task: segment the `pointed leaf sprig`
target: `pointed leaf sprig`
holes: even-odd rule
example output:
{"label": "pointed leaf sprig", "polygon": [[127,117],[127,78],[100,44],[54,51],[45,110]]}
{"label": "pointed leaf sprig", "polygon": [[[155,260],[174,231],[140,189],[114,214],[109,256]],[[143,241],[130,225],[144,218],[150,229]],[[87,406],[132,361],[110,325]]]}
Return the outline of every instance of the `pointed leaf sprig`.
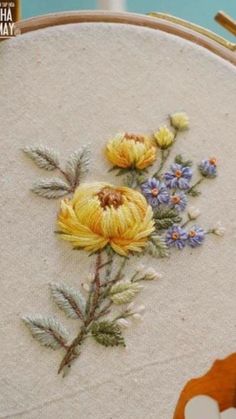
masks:
{"label": "pointed leaf sprig", "polygon": [[66,182],[59,178],[53,178],[51,179],[40,179],[36,181],[35,182],[32,187],[31,190],[35,194],[48,199],[52,199],[59,198],[67,194],[71,191],[71,187]]}
{"label": "pointed leaf sprig", "polygon": [[40,168],[50,171],[56,170],[59,166],[59,156],[57,152],[50,148],[43,146],[28,146],[23,149],[23,152],[34,161],[36,165]]}
{"label": "pointed leaf sprig", "polygon": [[44,179],[40,179],[35,182],[31,190],[34,193],[45,198],[50,199],[59,198],[70,193],[74,192],[76,188],[79,184],[81,179],[88,171],[90,160],[90,152],[87,146],[82,147],[81,149],[71,154],[66,164],[65,171],[61,166],[59,160],[59,154],[50,148],[42,146],[31,146],[23,148],[23,151],[37,166],[48,171],[52,171],[57,169],[64,178],[64,180],[60,178]]}
{"label": "pointed leaf sprig", "polygon": [[79,319],[84,320],[86,303],[83,295],[79,291],[72,288],[64,284],[50,284],[51,293],[53,300],[57,305],[69,318],[76,319],[81,318]]}
{"label": "pointed leaf sprig", "polygon": [[59,349],[63,347],[66,348],[68,343],[69,337],[67,330],[61,325],[55,317],[44,317],[40,315],[36,316],[27,316],[22,319],[30,331],[33,337],[42,345],[55,350]]}
{"label": "pointed leaf sprig", "polygon": [[70,182],[73,187],[77,187],[79,184],[82,177],[86,174],[87,174],[90,162],[90,151],[88,147],[84,147],[79,150],[72,153],[68,160],[66,165],[65,172],[67,175]]}

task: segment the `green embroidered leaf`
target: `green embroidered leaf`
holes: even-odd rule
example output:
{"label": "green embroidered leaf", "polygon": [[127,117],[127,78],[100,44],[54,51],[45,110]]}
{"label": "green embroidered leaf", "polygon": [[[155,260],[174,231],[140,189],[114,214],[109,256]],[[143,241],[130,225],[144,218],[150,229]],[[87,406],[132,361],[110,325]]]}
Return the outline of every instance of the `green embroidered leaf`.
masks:
{"label": "green embroidered leaf", "polygon": [[116,176],[123,176],[124,174],[128,174],[131,170],[130,168],[118,168],[118,173],[117,171]]}
{"label": "green embroidered leaf", "polygon": [[191,167],[193,163],[191,160],[184,160],[181,154],[180,154],[176,156],[175,159],[175,163],[180,164],[185,167]]}
{"label": "green embroidered leaf", "polygon": [[23,151],[29,157],[34,161],[37,166],[46,170],[51,171],[52,171],[58,168],[59,164],[59,158],[58,154],[54,150],[47,147],[41,146],[30,146],[24,148]]}
{"label": "green embroidered leaf", "polygon": [[97,322],[93,323],[91,330],[92,335],[97,342],[102,345],[107,347],[110,346],[124,346],[125,348],[125,342],[123,337],[121,331],[120,327],[116,324],[112,322],[107,321],[103,321],[101,322]]}
{"label": "green embroidered leaf", "polygon": [[90,163],[90,151],[88,147],[84,147],[79,150],[72,153],[67,162],[65,172],[72,185],[75,187],[79,185],[81,178],[88,172],[88,168]]}
{"label": "green embroidered leaf", "polygon": [[179,215],[178,211],[174,210],[176,209],[172,209],[166,208],[168,209],[159,209],[154,213],[155,225],[157,229],[167,229],[173,225],[174,224],[180,223],[182,219]]}
{"label": "green embroidered leaf", "polygon": [[198,197],[197,196],[201,195],[201,192],[195,189],[191,189],[187,192],[190,196],[194,197]]}
{"label": "green embroidered leaf", "polygon": [[71,191],[71,188],[66,182],[59,178],[54,178],[50,179],[40,179],[34,183],[32,188],[31,191],[36,194],[40,196],[44,197],[48,199],[53,199],[61,197],[65,195]]}
{"label": "green embroidered leaf", "polygon": [[64,284],[50,284],[50,288],[52,297],[54,301],[60,309],[64,311],[64,312],[69,318],[76,319],[81,318],[79,319],[84,319],[85,309],[86,303],[84,298],[80,292]]}
{"label": "green embroidered leaf", "polygon": [[152,256],[154,257],[158,257],[162,258],[170,256],[169,255],[169,250],[166,244],[166,243],[165,239],[157,235],[152,235],[146,247],[146,252]]}
{"label": "green embroidered leaf", "polygon": [[110,290],[109,296],[114,303],[115,304],[119,305],[128,303],[132,301],[136,295],[138,293],[144,288],[137,283],[133,283],[129,282],[131,283],[122,283],[113,285]]}
{"label": "green embroidered leaf", "polygon": [[58,320],[53,317],[44,317],[40,315],[36,316],[28,316],[21,318],[30,331],[33,337],[43,346],[49,347],[54,350],[59,349],[66,346],[69,338],[68,332],[66,330],[58,321]]}

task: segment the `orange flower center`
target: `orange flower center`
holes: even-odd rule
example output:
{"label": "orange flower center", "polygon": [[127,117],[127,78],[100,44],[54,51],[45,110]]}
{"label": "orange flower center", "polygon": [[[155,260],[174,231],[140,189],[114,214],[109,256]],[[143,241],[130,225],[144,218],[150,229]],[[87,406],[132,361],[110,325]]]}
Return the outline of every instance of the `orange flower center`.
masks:
{"label": "orange flower center", "polygon": [[125,133],[124,139],[125,138],[127,140],[132,140],[136,142],[140,142],[143,143],[144,141],[144,136],[140,135],[134,134]]}
{"label": "orange flower center", "polygon": [[175,176],[178,178],[180,178],[182,176],[182,172],[180,170],[176,170],[175,172]]}
{"label": "orange flower center", "polygon": [[211,158],[210,160],[209,158],[209,163],[215,166],[217,165],[217,159],[215,158]]}
{"label": "orange flower center", "polygon": [[158,188],[153,188],[151,191],[152,194],[155,198],[159,193],[159,192]]}
{"label": "orange flower center", "polygon": [[172,237],[173,240],[178,240],[180,238],[180,234],[177,232],[173,232],[171,237]]}
{"label": "orange flower center", "polygon": [[192,238],[196,236],[196,232],[192,230],[192,231],[189,232],[189,236]]}
{"label": "orange flower center", "polygon": [[171,199],[172,203],[174,204],[178,204],[180,201],[180,197],[178,196],[173,196]]}
{"label": "orange flower center", "polygon": [[104,208],[114,206],[112,207],[117,208],[123,204],[123,198],[121,193],[120,192],[110,188],[106,187],[105,187],[97,194],[98,198],[99,198],[101,207]]}

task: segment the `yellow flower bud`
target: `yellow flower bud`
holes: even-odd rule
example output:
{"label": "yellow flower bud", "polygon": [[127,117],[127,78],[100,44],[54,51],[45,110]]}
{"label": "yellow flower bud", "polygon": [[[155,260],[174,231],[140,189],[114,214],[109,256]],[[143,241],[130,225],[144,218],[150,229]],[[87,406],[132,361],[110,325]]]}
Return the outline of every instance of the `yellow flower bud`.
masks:
{"label": "yellow flower bud", "polygon": [[170,147],[173,144],[174,140],[174,136],[173,132],[169,130],[165,125],[164,127],[160,127],[159,131],[158,131],[154,133],[154,137],[158,146],[162,149],[166,149]]}
{"label": "yellow flower bud", "polygon": [[170,117],[171,125],[178,130],[185,130],[189,128],[189,118],[187,114],[183,112],[179,112],[172,114]]}

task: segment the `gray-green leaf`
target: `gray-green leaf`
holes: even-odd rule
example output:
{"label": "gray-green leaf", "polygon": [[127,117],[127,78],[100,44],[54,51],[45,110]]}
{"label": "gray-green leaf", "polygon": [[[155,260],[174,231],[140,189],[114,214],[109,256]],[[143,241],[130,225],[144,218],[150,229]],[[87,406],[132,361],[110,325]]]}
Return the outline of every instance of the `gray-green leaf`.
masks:
{"label": "gray-green leaf", "polygon": [[109,296],[114,303],[115,304],[119,305],[128,303],[132,301],[136,295],[137,294],[144,288],[137,283],[133,283],[129,282],[131,283],[124,283],[116,284],[112,286],[110,291]]}
{"label": "gray-green leaf", "polygon": [[71,191],[71,188],[66,182],[59,178],[53,178],[51,179],[40,179],[35,182],[31,190],[34,193],[40,196],[44,197],[48,199],[53,199],[61,197],[67,194]]}
{"label": "gray-green leaf", "polygon": [[151,236],[150,240],[147,245],[145,250],[146,250],[147,253],[154,257],[162,257],[160,258],[166,257],[169,255],[169,251],[167,246],[166,243],[165,239],[157,235],[152,235],[154,236]]}
{"label": "gray-green leaf", "polygon": [[86,303],[84,298],[80,292],[64,284],[50,284],[51,294],[54,301],[61,310],[63,310],[66,315],[70,318],[75,319],[79,319],[77,318],[83,319],[85,314],[85,309]]}
{"label": "gray-green leaf", "polygon": [[92,335],[97,342],[102,345],[107,347],[110,346],[124,346],[125,348],[125,342],[121,332],[120,327],[116,324],[112,322],[107,321],[103,321],[101,322],[97,322],[93,323],[91,330]]}
{"label": "gray-green leaf", "polygon": [[58,321],[58,320],[53,317],[44,317],[40,315],[36,316],[28,316],[21,318],[30,331],[33,337],[43,346],[49,347],[54,350],[59,349],[66,346],[69,338],[68,332],[66,330]]}
{"label": "gray-green leaf", "polygon": [[74,187],[78,186],[82,177],[88,172],[88,170],[90,162],[90,150],[85,146],[79,150],[72,153],[68,160],[66,165],[65,172],[69,179],[71,184]]}
{"label": "gray-green leaf", "polygon": [[23,149],[23,152],[34,161],[37,166],[46,170],[51,171],[52,171],[58,168],[59,164],[59,157],[58,153],[54,151],[54,150],[44,146],[28,146]]}
{"label": "gray-green leaf", "polygon": [[173,225],[178,223],[182,220],[178,213],[179,212],[174,209],[170,209],[168,208],[166,209],[162,208],[164,209],[159,209],[154,213],[155,225],[157,229],[167,229]]}

